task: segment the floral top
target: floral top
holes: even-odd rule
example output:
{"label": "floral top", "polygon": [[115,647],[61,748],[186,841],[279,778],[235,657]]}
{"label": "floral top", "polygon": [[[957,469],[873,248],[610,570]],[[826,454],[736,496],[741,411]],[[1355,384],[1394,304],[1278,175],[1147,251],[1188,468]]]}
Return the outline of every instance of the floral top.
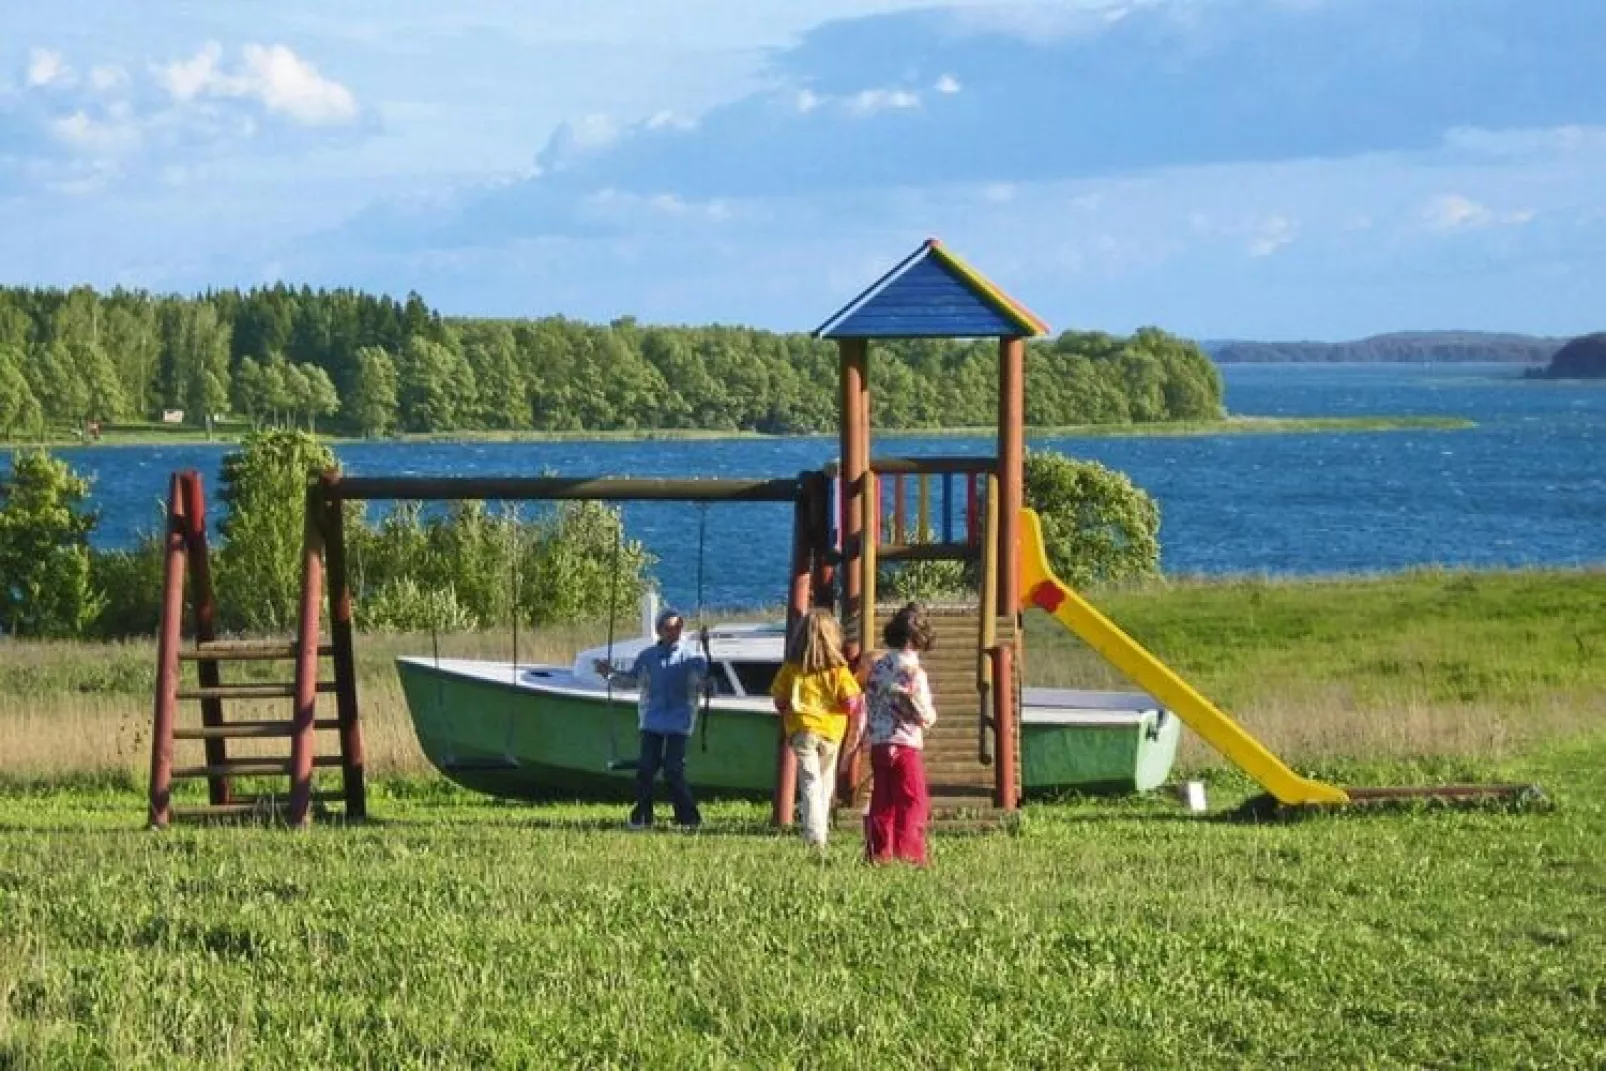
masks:
{"label": "floral top", "polygon": [[871,745],[890,744],[918,749],[923,748],[923,731],[935,723],[937,716],[927,676],[916,653],[909,651],[892,651],[878,659],[871,671],[866,689],[868,713],[868,737]]}

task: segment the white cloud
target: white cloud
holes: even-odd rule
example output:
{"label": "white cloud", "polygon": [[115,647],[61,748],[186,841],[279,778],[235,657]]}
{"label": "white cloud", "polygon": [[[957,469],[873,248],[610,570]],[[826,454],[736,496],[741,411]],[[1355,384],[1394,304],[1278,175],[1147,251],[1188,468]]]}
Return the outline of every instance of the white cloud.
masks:
{"label": "white cloud", "polygon": [[824,102],[824,98],[810,90],[805,89],[798,92],[795,101],[796,108],[799,113],[806,114],[814,110]]}
{"label": "white cloud", "polygon": [[49,121],[50,134],[60,142],[76,150],[97,156],[114,156],[136,148],[140,140],[140,127],[127,113],[126,108],[104,120],[96,119],[83,110]]}
{"label": "white cloud", "polygon": [[1003,204],[1012,201],[1016,195],[1017,190],[1015,184],[1002,182],[987,185],[982,192],[983,199],[990,203]]}
{"label": "white cloud", "polygon": [[26,84],[31,88],[70,83],[72,77],[71,70],[65,63],[59,52],[41,48],[36,48],[31,51],[26,73]]}
{"label": "white cloud", "polygon": [[128,78],[127,73],[123,68],[115,65],[103,65],[92,68],[88,77],[89,85],[97,91],[106,92],[120,87],[126,83]]}
{"label": "white cloud", "polygon": [[1250,256],[1258,258],[1269,256],[1293,241],[1297,235],[1297,225],[1282,215],[1274,215],[1255,222],[1248,249]]}
{"label": "white cloud", "polygon": [[857,114],[871,114],[877,111],[916,108],[920,106],[920,96],[907,90],[885,89],[863,90],[847,99],[847,107]]}
{"label": "white cloud", "polygon": [[281,114],[303,125],[318,126],[345,124],[357,119],[359,111],[355,97],[348,88],[320,74],[317,69],[286,46],[247,44],[242,50],[242,63],[232,71],[226,71],[221,64],[223,49],[215,42],[209,42],[192,58],[156,67],[157,78],[176,101],[187,102],[205,97],[255,100],[271,113]]}
{"label": "white cloud", "polygon": [[662,110],[650,116],[645,125],[647,129],[654,130],[666,129],[683,130],[690,130],[696,127],[696,121],[691,118],[681,116],[670,110]]}
{"label": "white cloud", "polygon": [[950,74],[945,73],[939,77],[933,87],[936,92],[947,95],[961,92],[962,86],[956,77]]}
{"label": "white cloud", "polygon": [[1506,212],[1497,212],[1477,201],[1458,193],[1449,193],[1432,196],[1422,209],[1421,219],[1430,230],[1445,233],[1461,230],[1477,229],[1495,225],[1522,225],[1531,222],[1537,215],[1532,208],[1524,208]]}

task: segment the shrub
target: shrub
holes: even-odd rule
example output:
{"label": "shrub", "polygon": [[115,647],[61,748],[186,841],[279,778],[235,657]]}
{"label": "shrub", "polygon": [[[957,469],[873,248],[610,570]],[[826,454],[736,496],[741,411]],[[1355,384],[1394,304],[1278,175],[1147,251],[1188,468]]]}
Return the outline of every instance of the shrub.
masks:
{"label": "shrub", "polygon": [[88,493],[88,483],[65,463],[40,450],[14,454],[11,475],[0,483],[0,628],[15,636],[78,637],[101,610],[102,600],[92,583],[88,535],[98,521],[95,513],[80,508]]}
{"label": "shrub", "polygon": [[274,430],[247,434],[238,450],[223,459],[221,496],[227,512],[219,528],[225,540],[216,559],[216,587],[222,616],[227,627],[280,632],[293,627],[298,613],[307,488],[319,473],[335,465],[332,452],[307,433],[290,430]]}
{"label": "shrub", "polygon": [[1025,460],[1025,504],[1037,511],[1041,519],[1045,544],[1053,571],[1066,583],[1076,587],[1154,577],[1160,573],[1159,508],[1152,498],[1125,475],[1095,462],[1074,460],[1054,451],[1028,451]]}

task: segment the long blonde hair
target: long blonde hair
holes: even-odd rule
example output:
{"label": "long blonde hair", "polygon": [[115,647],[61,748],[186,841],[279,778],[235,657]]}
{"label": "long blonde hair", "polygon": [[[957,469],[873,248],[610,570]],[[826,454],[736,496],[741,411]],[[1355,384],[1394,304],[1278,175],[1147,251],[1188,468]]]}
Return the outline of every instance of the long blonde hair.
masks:
{"label": "long blonde hair", "polygon": [[786,659],[795,664],[802,673],[816,673],[844,666],[847,661],[841,650],[842,632],[834,615],[829,609],[817,608],[811,610],[799,620],[789,640]]}

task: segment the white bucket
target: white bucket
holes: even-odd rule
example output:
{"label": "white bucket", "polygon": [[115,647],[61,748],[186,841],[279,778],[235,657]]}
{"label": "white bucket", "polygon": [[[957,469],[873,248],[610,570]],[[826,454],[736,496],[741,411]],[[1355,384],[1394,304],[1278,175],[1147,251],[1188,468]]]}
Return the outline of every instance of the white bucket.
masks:
{"label": "white bucket", "polygon": [[1178,797],[1187,810],[1194,813],[1204,813],[1208,808],[1204,784],[1200,781],[1188,781],[1178,786]]}

